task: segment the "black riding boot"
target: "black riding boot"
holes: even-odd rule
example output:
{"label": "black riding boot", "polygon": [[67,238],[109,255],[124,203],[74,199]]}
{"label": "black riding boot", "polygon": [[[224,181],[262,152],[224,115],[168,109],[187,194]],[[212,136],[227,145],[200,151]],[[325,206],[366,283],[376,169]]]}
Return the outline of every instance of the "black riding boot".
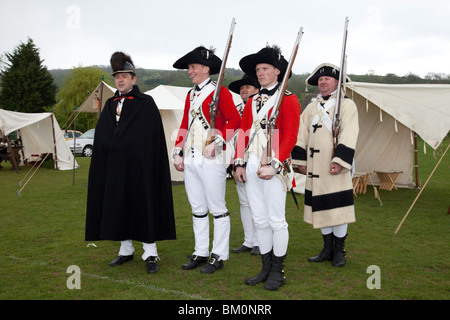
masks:
{"label": "black riding boot", "polygon": [[345,240],[347,236],[347,234],[345,237],[339,238],[335,236],[334,237],[334,255],[332,264],[336,267],[343,267],[346,263],[346,252],[344,248],[345,246]]}
{"label": "black riding boot", "polygon": [[246,284],[251,285],[255,285],[260,283],[266,281],[268,277],[272,267],[272,259],[273,261],[272,249],[271,251],[265,254],[261,254],[262,265],[262,269],[259,274],[253,277],[249,278],[246,279]]}
{"label": "black riding boot", "polygon": [[326,260],[330,261],[333,260],[333,240],[334,236],[333,233],[332,233],[325,235],[321,235],[323,236],[324,246],[323,248],[317,256],[309,258],[308,261],[311,262],[322,262]]}
{"label": "black riding boot", "polygon": [[266,282],[264,286],[265,289],[270,290],[276,290],[285,284],[284,265],[284,261],[286,257],[286,255],[285,255],[281,257],[274,256],[273,262],[272,264],[272,268]]}

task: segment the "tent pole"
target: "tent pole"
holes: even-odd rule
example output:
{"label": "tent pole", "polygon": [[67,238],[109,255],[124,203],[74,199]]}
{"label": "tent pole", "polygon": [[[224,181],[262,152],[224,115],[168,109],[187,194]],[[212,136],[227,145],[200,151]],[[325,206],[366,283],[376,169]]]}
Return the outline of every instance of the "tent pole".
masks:
{"label": "tent pole", "polygon": [[417,139],[417,134],[418,133],[414,132],[414,158],[415,176],[415,187],[416,189],[419,188],[418,170],[418,156]]}
{"label": "tent pole", "polygon": [[450,146],[450,143],[447,147],[447,148],[438,162],[428,178],[424,185],[421,189],[417,196],[400,223],[394,233],[395,234],[397,234],[403,223],[406,219],[416,202],[421,194],[425,188],[428,182],[432,176],[442,160],[447,152]]}
{"label": "tent pole", "polygon": [[58,169],[58,158],[57,153],[56,138],[55,133],[54,120],[54,116],[52,113],[51,117],[52,121],[52,129],[54,145],[54,155],[55,169],[59,170]]}

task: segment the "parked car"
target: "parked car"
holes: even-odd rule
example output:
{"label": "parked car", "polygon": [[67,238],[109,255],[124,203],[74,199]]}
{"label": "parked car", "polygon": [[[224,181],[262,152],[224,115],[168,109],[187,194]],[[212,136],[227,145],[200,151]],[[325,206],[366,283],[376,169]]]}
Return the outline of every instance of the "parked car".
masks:
{"label": "parked car", "polygon": [[67,141],[72,139],[76,137],[78,139],[83,133],[79,131],[71,130],[65,129],[67,130],[62,130],[65,138]]}
{"label": "parked car", "polygon": [[[72,153],[76,154],[80,154],[83,156],[88,157],[92,155],[93,148],[94,142],[94,137],[95,129],[90,129],[83,134],[79,136],[76,140],[71,140],[67,141],[67,142]],[[74,141],[76,141],[76,145],[74,148]]]}

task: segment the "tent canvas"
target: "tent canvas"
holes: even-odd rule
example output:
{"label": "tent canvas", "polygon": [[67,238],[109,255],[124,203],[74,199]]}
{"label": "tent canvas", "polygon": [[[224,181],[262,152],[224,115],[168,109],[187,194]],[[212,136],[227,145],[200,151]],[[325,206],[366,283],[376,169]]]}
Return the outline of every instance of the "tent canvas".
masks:
{"label": "tent canvas", "polygon": [[355,155],[356,173],[372,173],[368,183],[372,181],[374,185],[380,185],[380,180],[374,171],[403,172],[395,185],[399,187],[416,187],[413,177],[414,161],[414,132],[418,134],[424,141],[434,149],[437,149],[450,130],[450,109],[447,101],[450,101],[450,85],[417,84],[398,85],[352,82],[347,85],[347,96],[353,99],[358,108],[360,131]]}
{"label": "tent canvas", "polygon": [[77,112],[100,113],[103,108],[105,103],[109,98],[114,96],[116,89],[110,86],[103,81],[101,81],[96,88],[76,111]]}
{"label": "tent canvas", "polygon": [[[74,163],[74,158],[67,144],[63,134],[57,122],[52,113],[25,113],[9,111],[0,109],[0,129],[3,134],[7,135],[14,131],[18,130],[22,139],[24,157],[21,161],[27,160],[32,161],[36,160],[35,155],[39,155],[47,153],[52,153],[55,160],[55,169],[64,170],[68,170],[73,169]],[[75,161],[75,167],[79,166]]]}
{"label": "tent canvas", "polygon": [[450,128],[450,109],[447,102],[450,101],[450,85],[446,84],[413,84],[403,85],[383,84],[352,82],[347,87],[347,95],[354,100],[358,98],[358,96],[375,105],[381,110],[388,114],[411,130],[416,132],[422,139],[434,149],[438,147],[447,134]]}

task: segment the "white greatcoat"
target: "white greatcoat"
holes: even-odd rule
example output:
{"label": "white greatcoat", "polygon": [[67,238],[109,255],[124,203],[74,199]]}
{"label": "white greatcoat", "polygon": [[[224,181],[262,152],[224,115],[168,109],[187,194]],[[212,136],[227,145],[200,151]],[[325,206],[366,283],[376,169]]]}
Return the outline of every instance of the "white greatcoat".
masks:
{"label": "white greatcoat", "polygon": [[[332,96],[322,107],[319,102],[324,103],[320,94],[315,101],[311,102],[301,114],[299,134],[297,144],[301,151],[302,156],[298,164],[307,166],[306,175],[304,221],[313,225],[314,228],[322,228],[355,222],[355,214],[353,198],[353,189],[351,171],[359,129],[357,107],[353,101],[346,98],[341,108],[341,127],[336,152],[332,160],[333,144],[332,135],[328,128],[334,117],[336,95]],[[336,176],[329,173],[331,162],[335,162],[343,166],[342,172]],[[327,112],[329,117],[325,116],[323,112]]]}

